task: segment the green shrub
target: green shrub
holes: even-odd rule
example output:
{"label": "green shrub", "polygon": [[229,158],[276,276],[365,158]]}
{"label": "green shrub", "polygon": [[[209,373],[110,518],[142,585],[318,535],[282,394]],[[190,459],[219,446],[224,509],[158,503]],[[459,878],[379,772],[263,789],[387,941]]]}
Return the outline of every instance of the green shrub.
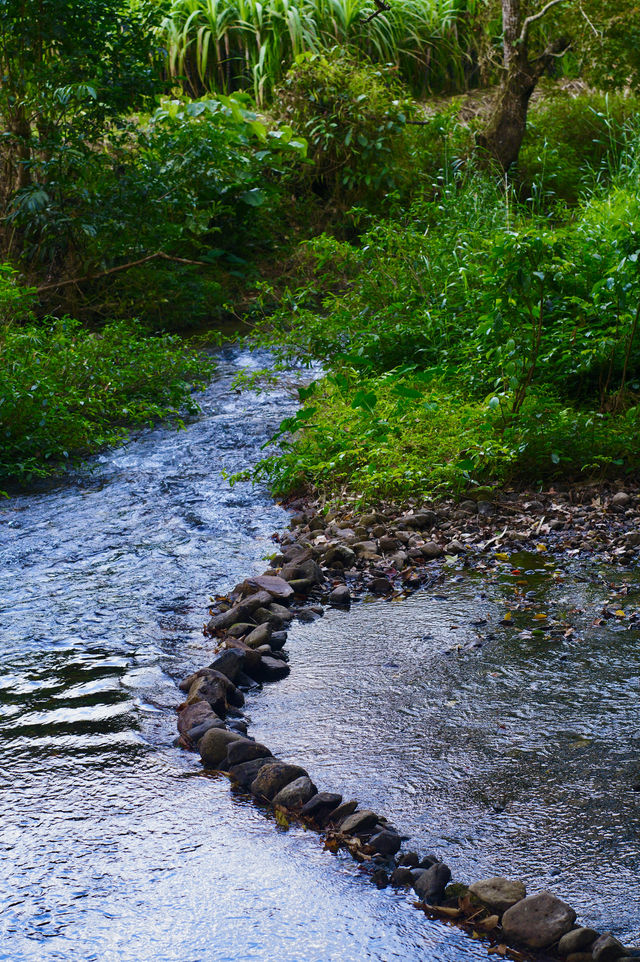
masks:
{"label": "green shrub", "polygon": [[107,325],[100,333],[89,333],[76,321],[65,319],[0,327],[0,478],[23,482],[34,476],[43,477],[59,472],[66,464],[105,446],[125,440],[130,426],[148,425],[168,417],[180,424],[181,413],[198,410],[190,390],[204,382],[210,370],[205,358],[187,352],[177,339],[145,337],[140,327],[122,322]]}

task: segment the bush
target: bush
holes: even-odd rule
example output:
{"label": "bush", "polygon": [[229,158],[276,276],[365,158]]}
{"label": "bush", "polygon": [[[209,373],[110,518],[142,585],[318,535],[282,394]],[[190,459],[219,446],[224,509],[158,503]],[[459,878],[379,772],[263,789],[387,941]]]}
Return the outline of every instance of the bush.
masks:
{"label": "bush", "polygon": [[107,325],[99,334],[84,331],[77,321],[66,318],[36,323],[32,320],[19,327],[6,324],[0,328],[0,478],[23,482],[31,478],[55,474],[67,464],[106,445],[118,443],[127,437],[129,426],[149,425],[160,419],[170,418],[180,424],[181,413],[197,411],[197,406],[191,395],[192,387],[203,384],[210,370],[206,359],[186,351],[179,341],[170,337],[148,338],[138,326],[121,322]]}

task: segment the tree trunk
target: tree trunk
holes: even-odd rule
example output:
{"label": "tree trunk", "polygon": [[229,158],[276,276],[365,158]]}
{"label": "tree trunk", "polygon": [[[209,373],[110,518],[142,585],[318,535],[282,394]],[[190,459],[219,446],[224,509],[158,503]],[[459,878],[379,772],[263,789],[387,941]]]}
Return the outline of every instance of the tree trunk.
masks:
{"label": "tree trunk", "polygon": [[484,131],[477,136],[477,144],[483,150],[506,172],[517,160],[526,129],[526,122],[529,102],[537,83],[538,77],[524,57],[517,55],[511,57],[506,77],[502,84],[489,121]]}

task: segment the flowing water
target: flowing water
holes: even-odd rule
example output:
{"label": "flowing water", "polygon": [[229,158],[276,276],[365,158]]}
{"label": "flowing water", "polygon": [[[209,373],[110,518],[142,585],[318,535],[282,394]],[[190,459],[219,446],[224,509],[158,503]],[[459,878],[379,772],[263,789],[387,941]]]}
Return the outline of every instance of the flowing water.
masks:
{"label": "flowing water", "polygon": [[[124,447],[96,458],[92,471],[43,492],[12,498],[0,511],[0,901],[0,960],[226,961],[230,960],[444,960],[485,959],[487,947],[415,911],[405,895],[374,889],[350,859],[324,853],[317,835],[294,828],[285,833],[248,800],[230,792],[226,778],[202,778],[197,757],[173,748],[177,678],[208,660],[210,646],[201,633],[210,595],[263,568],[271,532],[285,524],[286,515],[264,492],[243,484],[230,489],[219,472],[238,470],[259,457],[260,446],[293,403],[285,389],[239,396],[230,387],[237,370],[260,365],[264,359],[229,351],[202,400],[203,416],[179,433],[164,428],[143,433]],[[438,848],[461,878],[512,869],[573,896],[590,920],[615,923],[618,932],[637,937],[638,811],[638,636],[632,632],[596,632],[573,651],[549,651],[538,636],[516,646],[502,627],[479,649],[471,622],[497,616],[509,577],[487,584],[451,577],[442,589],[421,592],[399,606],[377,602],[297,628],[291,634],[292,675],[249,699],[252,733],[309,768],[321,787],[353,791],[413,834],[418,845]]]}

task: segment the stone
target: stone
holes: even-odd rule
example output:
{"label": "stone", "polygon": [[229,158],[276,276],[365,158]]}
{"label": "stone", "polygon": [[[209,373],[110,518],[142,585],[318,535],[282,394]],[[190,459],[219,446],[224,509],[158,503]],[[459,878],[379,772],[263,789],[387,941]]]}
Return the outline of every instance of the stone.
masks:
{"label": "stone", "polygon": [[335,587],[331,592],[328,599],[329,604],[337,608],[346,608],[350,607],[351,601],[351,596],[349,588],[343,584]]}
{"label": "stone", "polygon": [[393,886],[407,886],[413,884],[413,876],[410,868],[403,866],[397,866],[391,874],[390,881]]}
{"label": "stone", "polygon": [[402,522],[408,527],[420,530],[427,530],[433,527],[438,519],[434,511],[427,510],[415,512],[413,515],[409,515],[402,518]]}
{"label": "stone", "polygon": [[526,889],[524,884],[518,880],[513,881],[502,877],[494,877],[478,881],[469,886],[469,892],[481,902],[492,912],[501,915],[508,909],[526,896]]}
{"label": "stone", "polygon": [[281,571],[281,577],[285,579],[289,583],[303,579],[310,581],[314,585],[322,584],[324,577],[320,568],[314,560],[310,559],[301,562],[297,560],[284,566]]}
{"label": "stone", "polygon": [[570,954],[567,958],[567,962],[593,962],[593,958],[590,951],[579,951]]}
{"label": "stone", "polygon": [[326,551],[324,557],[325,564],[330,567],[338,563],[345,568],[350,568],[354,563],[357,557],[353,549],[345,545],[330,545]]}
{"label": "stone", "polygon": [[248,739],[246,740],[233,742],[228,746],[227,753],[227,762],[230,767],[261,757],[267,757],[271,755],[269,749],[264,745]]}
{"label": "stone", "polygon": [[275,602],[269,605],[269,611],[274,615],[282,622],[287,623],[293,620],[293,614],[289,609]]}
{"label": "stone", "polygon": [[584,927],[580,927],[570,931],[560,939],[558,946],[558,951],[560,955],[566,956],[589,948],[598,936],[598,932],[592,928]]}
{"label": "stone", "polygon": [[351,801],[345,802],[339,805],[325,816],[318,819],[321,825],[332,824],[337,825],[349,815],[356,811],[358,802],[352,799]]}
{"label": "stone", "polygon": [[611,499],[611,504],[615,506],[627,506],[631,500],[630,496],[627,492],[620,491],[615,494]]}
{"label": "stone", "polygon": [[192,745],[196,746],[202,737],[212,728],[224,728],[225,726],[224,722],[212,713],[212,716],[200,724],[190,729],[186,732],[186,736]]}
{"label": "stone", "polygon": [[434,853],[429,853],[420,860],[419,865],[422,868],[427,869],[436,864],[440,863],[441,859]]}
{"label": "stone", "polygon": [[200,701],[187,706],[178,714],[177,727],[180,734],[184,734],[194,727],[199,725],[210,719],[221,720],[208,703],[204,701]]}
{"label": "stone", "polygon": [[288,809],[298,809],[317,794],[316,787],[308,776],[301,776],[287,785],[278,792],[273,799],[273,804],[281,806]]}
{"label": "stone", "polygon": [[449,555],[456,555],[465,553],[466,549],[462,543],[456,539],[454,539],[445,546],[445,553]]}
{"label": "stone", "polygon": [[287,676],[290,672],[290,667],[282,660],[267,655],[261,657],[258,672],[258,677],[265,681],[277,681]]}
{"label": "stone", "polygon": [[219,672],[227,677],[231,681],[235,683],[238,675],[242,671],[244,659],[243,653],[237,649],[226,649],[216,656],[208,667]]}
{"label": "stone", "polygon": [[230,637],[236,638],[240,638],[245,635],[250,633],[256,626],[255,623],[239,622],[229,628],[227,632]]}
{"label": "stone", "polygon": [[369,843],[375,850],[381,854],[391,856],[396,854],[399,850],[401,846],[401,838],[396,834],[387,830],[383,830],[370,838]]}
{"label": "stone", "polygon": [[246,736],[248,731],[248,722],[243,718],[237,718],[229,721],[228,726],[229,730],[240,733],[241,735]]}
{"label": "stone", "polygon": [[206,702],[216,714],[223,718],[226,713],[227,707],[227,691],[226,686],[216,677],[208,678],[205,676],[201,676],[194,681],[190,689],[186,703],[189,705],[199,702]]}
{"label": "stone", "polygon": [[377,553],[377,545],[375,541],[367,541],[357,542],[352,546],[358,556],[360,556]]}
{"label": "stone", "polygon": [[469,514],[475,514],[478,509],[476,502],[469,500],[464,500],[459,505],[459,509]]}
{"label": "stone", "polygon": [[339,831],[344,834],[348,834],[355,835],[361,833],[365,833],[376,825],[378,818],[374,812],[365,809],[347,816],[339,826]]}
{"label": "stone", "polygon": [[373,579],[369,584],[369,588],[374,594],[385,595],[390,594],[393,590],[393,585],[390,580],[384,577],[378,577]]}
{"label": "stone", "polygon": [[591,951],[594,962],[613,962],[626,954],[625,947],[609,932],[605,932],[597,938],[591,946]]}
{"label": "stone", "polygon": [[379,547],[383,554],[390,554],[400,549],[402,544],[397,538],[387,535],[386,535],[379,538]]}
{"label": "stone", "polygon": [[273,630],[271,625],[268,622],[260,625],[250,632],[244,639],[245,644],[250,648],[257,648],[269,642]]}
{"label": "stone", "polygon": [[419,864],[419,857],[417,853],[409,851],[403,854],[398,858],[397,862],[398,866],[407,867],[417,867]]}
{"label": "stone", "polygon": [[285,579],[274,575],[262,575],[249,578],[245,580],[240,587],[244,594],[252,594],[262,590],[266,591],[273,599],[286,600],[293,596],[293,590]]}
{"label": "stone", "polygon": [[291,580],[290,584],[296,595],[303,595],[308,593],[315,585],[315,582],[311,579],[304,578],[300,579]]}
{"label": "stone", "polygon": [[257,797],[265,798],[270,801],[287,785],[293,781],[308,774],[302,767],[282,762],[274,762],[261,768],[251,786],[251,792]]}
{"label": "stone", "polygon": [[273,763],[275,759],[269,756],[258,758],[236,765],[229,767],[229,776],[243,788],[248,790],[260,771],[265,765]]}
{"label": "stone", "polygon": [[436,903],[442,900],[445,889],[451,878],[451,869],[444,863],[440,862],[433,865],[422,873],[414,883],[414,889],[419,897],[424,901],[430,903]]}
{"label": "stone", "polygon": [[535,895],[527,897],[515,904],[504,913],[502,920],[503,931],[506,939],[521,942],[532,948],[545,948],[558,940],[572,928],[576,917],[575,911],[563,901],[546,890]]}
{"label": "stone", "polygon": [[[267,624],[271,626],[272,631],[282,629],[284,624],[281,618],[269,608],[258,608],[254,614],[255,621],[260,626]],[[289,614],[288,609],[286,609],[288,614]]]}
{"label": "stone", "polygon": [[380,868],[373,872],[371,877],[372,881],[378,889],[383,889],[387,887],[389,883],[389,879],[387,874],[385,870]]}
{"label": "stone", "polygon": [[440,545],[433,541],[429,541],[421,547],[422,556],[428,559],[434,559],[442,556],[444,552]]}
{"label": "stone", "polygon": [[287,640],[287,631],[278,631],[272,633],[269,643],[272,651],[281,651]]}
{"label": "stone", "polygon": [[301,815],[318,819],[334,810],[342,801],[342,796],[338,794],[326,792],[320,792],[315,795],[304,804],[301,811]]}
{"label": "stone", "polygon": [[203,737],[200,741],[198,748],[204,767],[210,769],[217,769],[220,764],[226,759],[228,746],[230,742],[240,740],[243,736],[225,729],[211,728]]}

